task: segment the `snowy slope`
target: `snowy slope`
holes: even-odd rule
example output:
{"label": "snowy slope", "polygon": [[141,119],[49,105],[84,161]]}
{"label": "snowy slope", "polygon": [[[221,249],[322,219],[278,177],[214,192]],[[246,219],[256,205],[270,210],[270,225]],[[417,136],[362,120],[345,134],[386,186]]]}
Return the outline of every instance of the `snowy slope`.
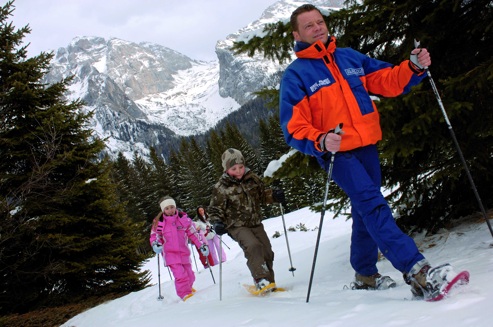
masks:
{"label": "snowy slope", "polygon": [[[493,239],[484,221],[477,219],[431,237],[415,236],[416,242],[431,264],[451,263],[457,270],[468,269],[471,274],[471,283],[443,301],[434,303],[412,300],[409,286],[405,284],[400,273],[385,259],[378,264],[380,273],[390,275],[399,285],[394,289],[383,291],[356,291],[343,288],[352,281],[353,272],[348,260],[351,222],[340,219],[333,220],[329,211],[325,216],[310,300],[306,302],[308,286],[320,215],[305,208],[285,215],[287,229],[302,223],[308,228],[307,232],[300,231],[288,232],[288,237],[293,265],[296,269],[294,276],[288,270],[291,266],[288,254],[281,216],[263,221],[270,237],[278,230],[283,236],[271,239],[276,258],[274,264],[277,285],[288,288],[287,292],[274,294],[261,298],[248,295],[241,285],[251,282],[245,259],[237,244],[226,235],[222,238],[231,249],[226,249],[228,260],[222,267],[222,300],[220,300],[219,265],[212,268],[217,285],[213,283],[210,271],[199,267],[194,287],[198,290],[195,296],[184,303],[177,297],[167,269],[161,266],[161,287],[164,298],[161,302],[157,300],[159,290],[157,284],[87,311],[66,322],[62,327],[97,327],[101,326],[136,327],[174,326],[185,325],[206,327],[211,326],[334,326],[379,326],[469,326],[482,327],[491,326],[490,309],[493,302],[493,285],[491,281],[493,270]],[[158,282],[157,263],[153,258],[146,266],[153,274],[154,281]]]}

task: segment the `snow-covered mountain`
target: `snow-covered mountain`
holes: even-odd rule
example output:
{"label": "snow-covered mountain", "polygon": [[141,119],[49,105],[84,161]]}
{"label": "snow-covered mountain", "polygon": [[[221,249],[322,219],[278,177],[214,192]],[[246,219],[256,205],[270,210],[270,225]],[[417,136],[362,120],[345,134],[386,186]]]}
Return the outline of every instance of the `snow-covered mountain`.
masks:
{"label": "snow-covered mountain", "polygon": [[106,39],[99,37],[75,37],[67,47],[59,48],[55,53],[50,72],[45,78],[48,83],[58,81],[65,77],[73,75],[74,81],[70,88],[69,99],[81,98],[86,104],[86,109],[94,112],[92,127],[101,138],[107,139],[108,153],[114,155],[121,151],[129,158],[136,152],[145,156],[150,146],[168,148],[167,143],[175,141],[179,136],[198,135],[214,127],[216,123],[255,97],[253,93],[265,87],[277,87],[280,74],[285,67],[259,56],[234,55],[230,48],[236,40],[247,40],[254,35],[262,34],[265,24],[288,20],[292,11],[301,4],[309,2],[326,11],[342,7],[342,0],[324,1],[320,0],[310,1],[281,0],[266,8],[258,20],[217,42],[216,49],[218,60],[209,62],[195,60],[162,45],[147,43],[135,43],[115,38]]}

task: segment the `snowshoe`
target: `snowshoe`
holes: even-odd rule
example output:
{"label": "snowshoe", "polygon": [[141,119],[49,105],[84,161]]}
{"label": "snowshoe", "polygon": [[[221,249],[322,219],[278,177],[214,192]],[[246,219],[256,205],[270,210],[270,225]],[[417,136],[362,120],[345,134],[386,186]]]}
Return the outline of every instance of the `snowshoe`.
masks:
{"label": "snowshoe", "polygon": [[253,285],[244,285],[244,286],[247,290],[249,292],[254,295],[264,295],[267,293],[271,292],[276,289],[276,285],[274,282],[272,283],[267,280],[263,278],[261,279],[255,279],[255,284]]}
{"label": "snowshoe", "polygon": [[270,293],[277,292],[283,292],[286,290],[283,288],[277,287],[275,283],[271,283],[267,285],[264,288],[260,289],[257,288],[257,285],[253,285],[243,284],[244,288],[251,294],[257,296],[264,296]]}
{"label": "snowshoe", "polygon": [[369,290],[383,290],[391,288],[396,287],[396,283],[391,277],[387,276],[382,276],[381,274],[377,273],[371,276],[364,276],[360,274],[356,273],[355,276],[355,281],[351,283],[351,289],[356,290],[362,289]]}
{"label": "snowshoe", "polygon": [[424,265],[417,274],[411,275],[404,275],[406,282],[411,286],[411,290],[415,299],[423,299],[427,301],[438,301],[444,298],[454,286],[456,286],[468,284],[469,280],[469,272],[465,271],[460,272],[459,274],[455,273],[451,265],[447,263],[433,268],[428,265]]}

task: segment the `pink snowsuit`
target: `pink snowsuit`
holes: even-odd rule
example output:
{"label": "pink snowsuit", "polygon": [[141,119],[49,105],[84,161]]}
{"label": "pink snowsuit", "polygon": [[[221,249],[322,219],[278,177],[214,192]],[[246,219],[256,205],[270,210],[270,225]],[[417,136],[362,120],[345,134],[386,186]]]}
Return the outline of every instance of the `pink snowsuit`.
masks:
{"label": "pink snowsuit", "polygon": [[194,226],[201,237],[202,241],[207,240],[209,247],[209,255],[206,257],[202,254],[199,247],[196,247],[197,253],[198,251],[199,258],[204,268],[208,268],[210,266],[215,266],[218,262],[217,258],[214,258],[213,253],[211,246],[206,237],[205,232],[200,224],[196,222],[194,222]]}
{"label": "pink snowsuit", "polygon": [[201,235],[203,239],[207,240],[210,252],[209,256],[209,260],[211,267],[219,263],[220,256],[223,262],[227,261],[226,254],[223,247],[222,252],[223,253],[219,253],[221,248],[220,239],[211,228],[212,226],[208,221],[204,222],[200,220],[195,222],[195,226],[198,231]]}
{"label": "pink snowsuit", "polygon": [[205,240],[203,242],[200,235],[197,232],[191,220],[185,212],[180,212],[176,211],[175,215],[171,216],[162,215],[157,223],[152,226],[150,237],[151,246],[156,239],[163,246],[163,250],[161,254],[164,259],[164,266],[168,266],[172,271],[175,281],[176,294],[182,299],[186,296],[192,293],[192,287],[195,280],[195,276],[192,268],[190,256],[190,250],[188,246],[188,238],[199,248],[203,244],[207,244]]}

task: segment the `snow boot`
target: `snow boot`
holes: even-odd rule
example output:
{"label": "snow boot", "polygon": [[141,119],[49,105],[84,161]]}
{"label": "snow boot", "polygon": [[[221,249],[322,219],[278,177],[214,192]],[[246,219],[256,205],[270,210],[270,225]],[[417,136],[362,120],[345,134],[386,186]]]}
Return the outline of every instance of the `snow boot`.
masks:
{"label": "snow boot", "polygon": [[358,273],[355,273],[355,281],[351,284],[351,288],[354,289],[378,290],[383,290],[391,288],[396,287],[396,284],[394,280],[388,276],[382,276],[381,274],[377,273],[373,275],[369,276],[365,276]]}
{"label": "snow boot", "polygon": [[[451,265],[447,263],[433,268],[426,262],[418,262],[409,274],[404,274],[404,278],[407,284],[411,285],[411,291],[415,299],[419,299],[432,300],[440,295],[444,287],[457,275],[454,271]],[[418,272],[413,274],[415,267],[419,268]]]}
{"label": "snow boot", "polygon": [[268,286],[270,283],[267,279],[263,278],[259,279],[255,279],[255,285],[257,290],[260,290]]}
{"label": "snow boot", "polygon": [[189,294],[185,296],[184,296],[182,300],[185,302],[186,301],[194,295],[194,293],[191,293]]}
{"label": "snow boot", "polygon": [[411,291],[414,298],[419,299],[423,299],[426,292],[427,294],[427,274],[431,267],[430,265],[425,265],[415,274],[404,274],[404,279],[407,284],[411,286]]}
{"label": "snow boot", "polygon": [[260,278],[262,279],[254,279],[257,292],[255,293],[261,294],[272,291],[272,290],[276,288],[276,284],[273,282],[271,282],[264,278]]}

